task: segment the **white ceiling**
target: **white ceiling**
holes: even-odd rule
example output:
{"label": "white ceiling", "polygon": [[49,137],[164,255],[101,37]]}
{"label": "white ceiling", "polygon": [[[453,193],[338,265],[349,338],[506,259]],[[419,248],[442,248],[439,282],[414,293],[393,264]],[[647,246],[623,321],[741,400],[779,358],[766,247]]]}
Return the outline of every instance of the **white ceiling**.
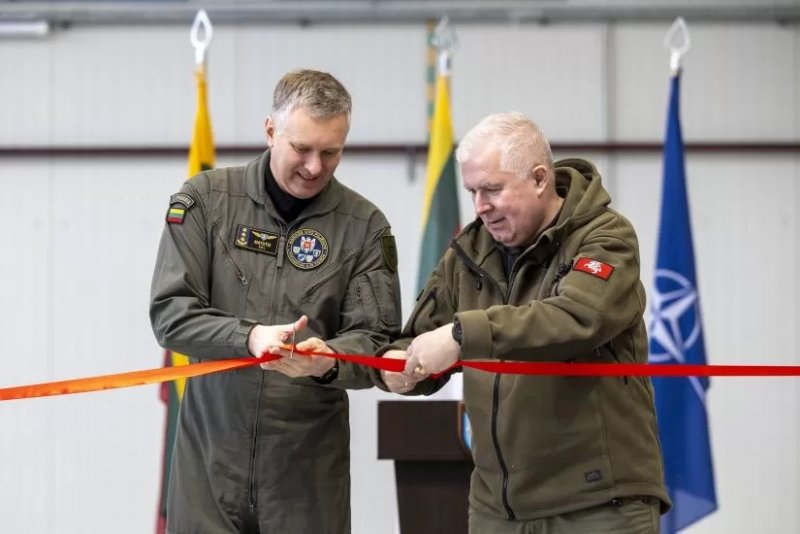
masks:
{"label": "white ceiling", "polygon": [[0,0],[0,21],[45,20],[54,25],[85,24],[103,25],[148,24],[185,24],[192,19],[199,8],[205,9],[215,24],[271,24],[388,23],[423,21],[447,16],[458,23],[508,21],[524,23],[590,22],[603,21],[672,21],[679,15],[694,22],[704,21],[723,22],[757,22],[795,24],[800,20],[800,0],[784,0],[776,2],[765,0],[475,0],[213,0],[206,1],[186,0],[126,0],[97,2],[77,0],[53,2],[40,2],[20,0]]}

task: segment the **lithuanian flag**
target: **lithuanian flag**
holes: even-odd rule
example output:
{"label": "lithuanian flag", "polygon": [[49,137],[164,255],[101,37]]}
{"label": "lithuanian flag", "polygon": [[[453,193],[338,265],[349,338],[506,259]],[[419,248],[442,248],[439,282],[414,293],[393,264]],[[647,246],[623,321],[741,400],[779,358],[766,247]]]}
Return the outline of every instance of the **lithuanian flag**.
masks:
{"label": "lithuanian flag", "polygon": [[449,68],[446,57],[442,57],[439,62],[435,85],[435,92],[428,155],[422,224],[423,232],[418,275],[418,290],[424,288],[427,279],[448,247],[450,242],[460,228],[460,219],[456,179],[453,134],[451,118],[449,91]]}
{"label": "lithuanian flag", "polygon": [[207,104],[207,88],[204,67],[200,66],[196,71],[197,87],[197,104],[193,135],[189,153],[188,170],[188,176],[192,177],[202,171],[213,168],[215,160],[215,154],[211,124]]}
{"label": "lithuanian flag", "polygon": [[[215,154],[212,132],[207,103],[207,91],[204,65],[199,65],[196,72],[197,88],[197,103],[193,135],[189,153],[188,174],[191,178],[204,170],[214,168]],[[162,462],[162,475],[156,533],[163,534],[166,529],[167,494],[171,462],[179,409],[185,386],[185,379],[161,383],[161,400],[167,405],[167,415],[165,427],[165,437]],[[188,356],[167,350],[164,357],[164,367],[188,365]],[[171,209],[168,217],[179,217],[183,220],[184,214],[182,208],[180,213],[173,214]]]}

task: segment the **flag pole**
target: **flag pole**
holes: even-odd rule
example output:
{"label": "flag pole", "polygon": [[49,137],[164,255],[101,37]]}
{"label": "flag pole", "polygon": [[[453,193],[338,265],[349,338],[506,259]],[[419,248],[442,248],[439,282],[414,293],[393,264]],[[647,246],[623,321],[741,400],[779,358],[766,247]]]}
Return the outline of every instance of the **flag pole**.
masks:
{"label": "flag pole", "polygon": [[[211,127],[207,106],[205,73],[206,61],[206,52],[213,37],[213,27],[205,10],[200,9],[195,16],[190,32],[190,40],[195,52],[195,76],[197,80],[197,107],[188,161],[188,176],[191,177],[208,168],[212,168],[214,163],[214,151]],[[167,408],[165,423],[161,476],[156,524],[156,534],[166,533],[167,498],[173,448],[180,404],[183,396],[186,380],[180,379],[171,382],[161,383],[160,395]],[[187,355],[164,350],[164,367],[177,367],[186,365],[190,362]]]}
{"label": "flag pole", "polygon": [[207,64],[207,50],[213,38],[213,27],[205,10],[199,9],[196,15],[190,31],[190,41],[195,51],[195,75],[197,82],[197,106],[192,143],[190,147],[188,176],[192,177],[204,170],[212,168],[215,162],[212,130],[208,111],[206,78]]}
{"label": "flag pole", "polygon": [[460,228],[457,189],[455,178],[454,145],[450,105],[450,68],[452,55],[457,47],[457,38],[447,16],[441,18],[436,27],[430,42],[436,51],[436,65],[433,112],[431,119],[426,171],[425,191],[422,210],[422,241],[417,283],[419,289],[423,289],[429,276],[446,250],[451,240]]}
{"label": "flag pole", "polygon": [[[680,112],[681,60],[690,47],[689,33],[684,20],[678,17],[665,35],[664,44],[670,51],[671,83],[663,155],[663,175],[661,209],[653,284],[648,300],[651,304],[648,324],[649,344],[649,359],[650,363],[705,365],[707,361],[695,264]],[[674,534],[715,511],[718,507],[715,487],[708,412],[706,400],[710,382],[707,377],[690,377],[678,379],[654,377],[653,384],[666,487],[673,505],[672,509],[661,517],[661,533]]]}
{"label": "flag pole", "polygon": [[[447,16],[440,19],[429,41],[436,52],[436,67],[433,105],[427,156],[421,226],[422,230],[417,283],[418,289],[424,292],[428,279],[449,247],[451,242],[460,230],[460,215],[450,97],[451,59],[457,47],[457,37]],[[461,373],[452,376],[447,385],[437,393],[438,398],[462,399]]]}

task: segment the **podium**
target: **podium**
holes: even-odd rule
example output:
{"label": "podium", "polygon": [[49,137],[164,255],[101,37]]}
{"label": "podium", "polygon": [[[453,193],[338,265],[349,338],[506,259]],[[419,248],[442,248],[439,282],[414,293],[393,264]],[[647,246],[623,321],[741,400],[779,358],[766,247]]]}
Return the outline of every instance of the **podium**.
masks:
{"label": "podium", "polygon": [[378,405],[378,459],[394,459],[400,527],[401,534],[466,534],[468,530],[468,492],[473,463],[462,437],[463,403],[458,401],[380,401]]}

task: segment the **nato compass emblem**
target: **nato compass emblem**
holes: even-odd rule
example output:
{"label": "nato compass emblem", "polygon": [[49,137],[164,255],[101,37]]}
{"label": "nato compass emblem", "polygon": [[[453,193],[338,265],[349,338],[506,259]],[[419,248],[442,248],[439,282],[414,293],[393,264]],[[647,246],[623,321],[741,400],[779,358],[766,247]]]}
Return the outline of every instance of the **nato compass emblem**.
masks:
{"label": "nato compass emblem", "polygon": [[287,257],[294,266],[302,270],[310,270],[320,266],[326,260],[329,250],[327,240],[322,234],[312,229],[306,228],[298,230],[291,235],[287,243]]}
{"label": "nato compass emblem", "polygon": [[[666,269],[657,269],[655,273],[655,281],[648,327],[650,335],[650,363],[687,363],[687,355],[694,347],[701,335],[701,328],[699,302],[696,289],[689,279],[677,272]],[[689,377],[692,387],[703,402],[704,399],[704,389],[697,377]]]}

